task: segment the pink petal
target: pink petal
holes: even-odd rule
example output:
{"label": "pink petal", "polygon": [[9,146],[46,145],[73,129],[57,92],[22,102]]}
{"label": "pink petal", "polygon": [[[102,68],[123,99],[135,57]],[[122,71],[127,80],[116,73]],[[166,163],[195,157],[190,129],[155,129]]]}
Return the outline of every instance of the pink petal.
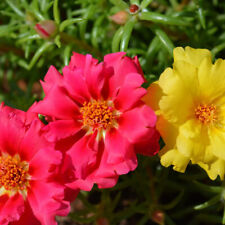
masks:
{"label": "pink petal", "polygon": [[19,220],[20,217],[24,210],[24,200],[22,196],[23,195],[17,194],[11,197],[5,196],[7,195],[0,196],[0,209],[1,207],[0,214],[0,224],[7,224],[14,221]]}
{"label": "pink petal", "polygon": [[119,129],[122,134],[132,143],[136,143],[142,140],[149,132],[149,128],[151,128],[155,126],[156,122],[156,116],[153,110],[149,107],[145,105],[141,105],[143,106],[138,107],[123,113],[120,117],[118,121],[119,125]]}
{"label": "pink petal", "polygon": [[44,126],[40,121],[39,119],[35,119],[29,126],[29,127],[24,135],[23,133],[23,137],[20,138],[20,145],[18,146],[17,147],[19,154],[22,160],[29,161],[30,161],[35,154],[39,151],[39,149],[45,146],[45,147],[50,145],[51,144],[47,142],[42,135],[40,131],[43,126]]}
{"label": "pink petal", "polygon": [[123,84],[120,88],[116,97],[114,101],[115,107],[121,111],[125,111],[131,108],[136,105],[147,92],[146,89],[142,88],[141,86],[143,82],[143,78],[138,74],[137,73],[135,74],[128,74],[130,75],[126,77]]}
{"label": "pink petal", "polygon": [[104,84],[105,75],[103,72],[103,63],[96,64],[98,63],[94,60],[93,59],[91,55],[86,55],[86,63],[84,73],[89,92],[90,92],[93,98],[97,99],[101,97],[100,94]]}
{"label": "pink petal", "polygon": [[53,172],[49,170],[55,165],[57,165],[61,163],[62,156],[60,152],[53,149],[46,146],[42,149],[39,150],[33,157],[30,161],[29,164],[29,171],[32,180],[38,180],[46,178]]}
{"label": "pink petal", "polygon": [[36,217],[34,215],[32,211],[28,202],[26,200],[25,205],[25,209],[19,220],[15,222],[10,223],[10,225],[41,225],[40,221],[38,221]]}
{"label": "pink petal", "polygon": [[32,181],[30,190],[28,194],[28,200],[32,210],[36,218],[44,225],[57,225],[55,218],[56,215],[65,216],[69,213],[70,207],[69,202],[63,201],[64,195],[64,188],[54,183],[48,183],[45,181]]}
{"label": "pink petal", "polygon": [[146,138],[136,144],[135,145],[135,151],[136,153],[148,156],[152,156],[157,154],[159,152],[160,148],[159,142],[160,136],[160,134],[154,129],[156,128],[149,128],[149,131],[147,135],[146,134]]}
{"label": "pink petal", "polygon": [[71,149],[66,153],[71,157],[73,165],[75,169],[76,178],[80,179],[84,179],[90,174],[92,170],[95,165],[98,151],[98,144],[95,140],[96,136],[94,135],[88,135],[90,136],[85,136],[83,137],[75,143]]}
{"label": "pink petal", "polygon": [[69,119],[74,118],[74,117],[77,113],[79,109],[75,102],[70,99],[64,89],[60,87],[54,86],[48,94],[43,100],[39,102],[33,107],[32,111],[35,112],[45,115],[54,117],[62,119]]}
{"label": "pink petal", "polygon": [[[70,60],[69,67],[73,70],[75,68],[79,68],[84,70],[84,69],[86,65],[86,56],[75,52],[73,52],[73,56],[71,58],[71,62]],[[96,62],[97,64],[98,60],[94,59],[92,59],[95,64]]]}
{"label": "pink petal", "polygon": [[144,79],[144,74],[142,69],[140,65],[140,63],[137,56],[136,56],[131,60],[136,64],[138,72],[138,73],[142,75],[142,77],[144,80],[145,83],[146,81],[145,77]]}
{"label": "pink petal", "polygon": [[[140,69],[134,61],[130,58],[124,55],[127,53],[121,52],[117,52],[119,53],[115,53],[109,54],[104,57],[104,61],[107,67],[112,67],[114,71],[114,76],[111,77],[109,86],[111,95],[116,95],[112,93],[123,84],[125,79],[131,73],[139,73]],[[139,75],[142,76],[142,74]]]}
{"label": "pink petal", "polygon": [[105,174],[109,172],[108,169],[111,169],[112,172],[119,174],[125,174],[129,172],[130,171],[135,169],[137,165],[137,161],[135,152],[134,151],[133,145],[129,143],[127,139],[122,136],[120,132],[114,129],[115,130],[110,131],[106,134],[104,154],[103,154],[99,170],[97,174]]}
{"label": "pink petal", "polygon": [[52,122],[51,122],[46,126],[44,130],[48,133],[44,134],[48,141],[53,142],[57,141],[60,139],[62,139],[73,135],[80,131],[82,124],[76,120],[57,120]]}
{"label": "pink petal", "polygon": [[23,137],[25,133],[25,132],[24,122],[25,118],[20,116],[25,115],[24,113],[20,114],[21,113],[18,114],[15,110],[9,111],[9,107],[4,108],[0,113],[0,145],[1,147],[0,152],[6,152],[9,154],[13,155],[17,153],[19,148],[20,142]]}
{"label": "pink petal", "polygon": [[44,78],[44,83],[42,80],[41,83],[45,93],[46,95],[52,87],[52,86],[59,85],[59,87],[62,83],[62,75],[58,72],[54,66],[50,66],[50,67],[47,73]]}
{"label": "pink petal", "polygon": [[80,103],[84,103],[82,102],[87,101],[90,99],[90,95],[87,87],[86,80],[83,74],[83,70],[79,69],[77,69],[71,70],[70,67],[66,66],[63,68],[64,82],[65,88],[66,88],[68,92],[74,100],[78,101]]}

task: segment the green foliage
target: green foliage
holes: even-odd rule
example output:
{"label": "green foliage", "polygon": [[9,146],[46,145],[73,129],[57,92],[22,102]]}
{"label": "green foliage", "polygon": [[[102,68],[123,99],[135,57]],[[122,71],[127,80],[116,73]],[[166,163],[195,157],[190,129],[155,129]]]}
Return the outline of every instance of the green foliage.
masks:
{"label": "green foliage", "polygon": [[[191,46],[197,48],[207,48],[211,50],[214,58],[223,57],[225,52],[225,2],[216,0],[205,1],[201,0],[134,0],[128,1],[116,0],[3,0],[0,3],[0,100],[11,106],[26,110],[34,100],[40,99],[43,95],[39,82],[46,73],[50,65],[54,65],[59,70],[69,62],[72,51],[83,53],[89,53],[101,60],[105,54],[120,51],[126,51],[128,55],[132,57],[138,55],[142,67],[147,80],[148,84],[156,80],[164,69],[172,64],[172,53],[174,46]],[[225,217],[223,217],[224,199],[224,188],[220,181],[210,181],[202,170],[193,166],[189,168],[185,175],[174,172],[170,169],[162,168],[157,158],[141,158],[138,169],[126,176],[121,176],[117,185],[113,189],[105,190],[100,190],[96,188],[90,193],[83,192],[79,195],[80,207],[74,202],[75,210],[71,212],[69,222],[73,220],[80,224],[99,224],[103,221],[111,225],[124,224],[146,225],[153,224],[154,216],[158,209],[165,215],[165,224],[171,225],[178,224],[196,225],[201,224],[225,224]],[[56,34],[48,39],[43,39],[34,28],[36,24],[46,20],[54,20],[57,26]],[[124,25],[115,24],[111,16],[120,11],[126,11],[128,16]],[[140,9],[135,13],[129,13],[129,4],[137,4]]]}

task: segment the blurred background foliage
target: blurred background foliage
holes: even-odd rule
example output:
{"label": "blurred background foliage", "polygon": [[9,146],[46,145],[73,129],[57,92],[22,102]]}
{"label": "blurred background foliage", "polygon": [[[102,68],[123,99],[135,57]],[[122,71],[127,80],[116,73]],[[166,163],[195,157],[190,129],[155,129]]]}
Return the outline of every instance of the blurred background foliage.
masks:
{"label": "blurred background foliage", "polygon": [[[101,61],[106,53],[124,51],[131,57],[138,55],[142,67],[147,81],[146,87],[152,82],[158,79],[161,72],[168,66],[172,65],[172,51],[175,46],[189,46],[197,48],[207,48],[211,50],[213,59],[220,57],[224,58],[225,48],[225,0],[132,0],[128,1],[116,0],[0,0],[0,100],[13,107],[25,110],[29,108],[34,101],[42,98],[43,94],[39,81],[46,73],[50,65],[54,65],[59,71],[68,64],[72,51],[83,53],[90,53]],[[201,169],[191,165],[185,174],[179,174],[170,169],[162,168],[157,157],[149,158],[140,157],[138,167],[136,171],[120,177],[117,186],[111,189],[99,190],[95,187],[90,193],[81,192],[78,198],[72,205],[72,210],[68,218],[58,218],[59,224],[134,225],[166,224],[171,225],[177,224],[192,225],[225,224],[224,209],[224,184],[219,180],[211,181]]]}

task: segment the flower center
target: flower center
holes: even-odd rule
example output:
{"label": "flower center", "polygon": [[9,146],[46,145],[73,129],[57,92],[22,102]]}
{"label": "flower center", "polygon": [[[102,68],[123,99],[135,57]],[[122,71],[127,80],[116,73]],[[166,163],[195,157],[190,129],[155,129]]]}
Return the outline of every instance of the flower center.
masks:
{"label": "flower center", "polygon": [[217,113],[216,106],[212,105],[214,104],[208,105],[204,104],[200,104],[195,110],[195,116],[201,123],[205,124],[209,124],[215,122],[217,119]]}
{"label": "flower center", "polygon": [[[29,176],[28,172],[29,168],[29,164],[25,161],[21,161],[19,155],[11,156],[7,154],[3,154],[0,158],[0,189],[4,188],[3,194],[7,193],[11,195],[16,194],[14,193],[20,192],[21,194],[25,194],[22,192],[26,191],[26,189],[29,184]],[[2,191],[1,189],[0,196]]]}
{"label": "flower center", "polygon": [[105,129],[110,128],[113,126],[114,126],[115,118],[115,111],[111,105],[110,107],[111,102],[107,101],[98,101],[94,100],[87,103],[87,102],[84,103],[80,110],[81,113],[83,117],[83,125],[92,127],[94,129],[101,129],[101,128]]}

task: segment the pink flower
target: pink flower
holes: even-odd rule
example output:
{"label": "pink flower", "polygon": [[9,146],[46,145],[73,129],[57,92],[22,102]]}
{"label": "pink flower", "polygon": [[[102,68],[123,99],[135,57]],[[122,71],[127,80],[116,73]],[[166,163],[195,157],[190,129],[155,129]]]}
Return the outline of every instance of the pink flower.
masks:
{"label": "pink flower", "polygon": [[39,120],[33,113],[20,111],[20,110],[13,109],[2,104],[0,108],[0,225],[55,225],[57,224],[54,219],[56,215],[66,215],[69,211],[69,203],[64,200],[64,188],[59,184],[50,180],[54,169],[61,161],[61,153],[54,150],[52,142],[50,143],[41,136],[41,130],[44,125]]}
{"label": "pink flower", "polygon": [[128,173],[137,167],[137,162],[136,153],[153,156],[159,149],[159,136],[155,129],[156,116],[152,109],[145,105],[140,99],[146,94],[146,90],[140,86],[144,81],[143,74],[137,58],[131,59],[125,56],[125,53],[121,52],[106,55],[103,62],[100,63],[90,55],[73,54],[69,66],[63,67],[63,76],[52,66],[51,66],[42,83],[43,88],[46,95],[44,100],[32,106],[33,111],[44,115],[48,117],[49,124],[45,128],[47,133],[46,137],[49,141],[56,142],[56,148],[60,149],[66,152],[65,163],[68,167],[72,181],[68,186],[72,188],[80,188],[86,190],[90,190],[95,182],[101,188],[113,187],[116,183],[119,175]]}

